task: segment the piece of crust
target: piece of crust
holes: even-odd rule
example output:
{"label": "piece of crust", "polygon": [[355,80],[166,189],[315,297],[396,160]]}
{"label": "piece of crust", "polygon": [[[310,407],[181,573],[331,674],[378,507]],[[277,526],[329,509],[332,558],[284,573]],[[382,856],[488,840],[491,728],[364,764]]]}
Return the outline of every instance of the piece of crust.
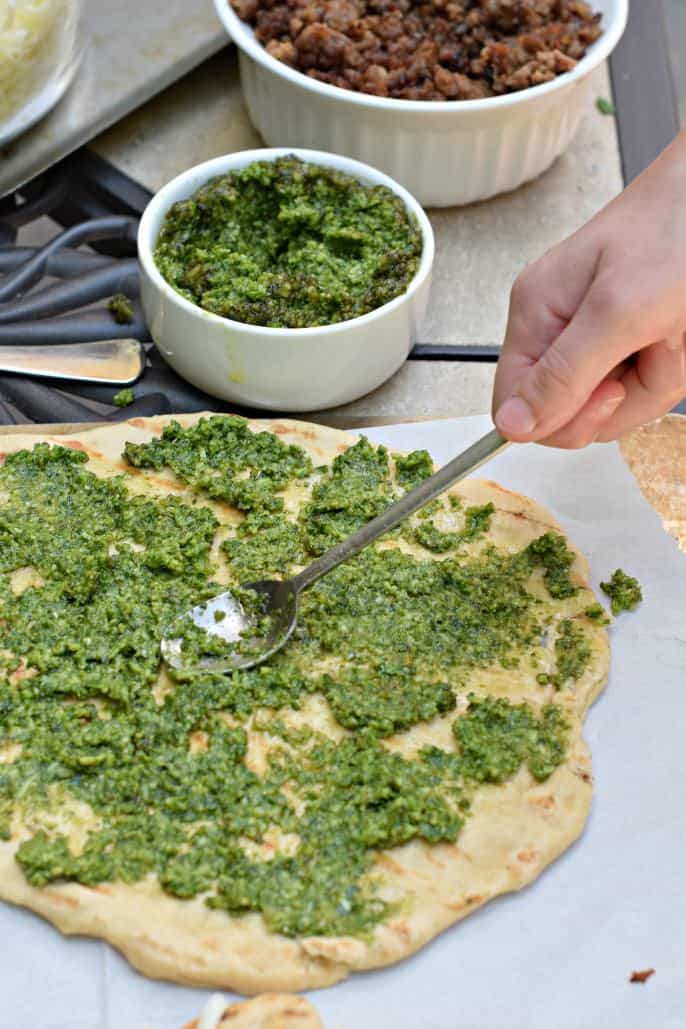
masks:
{"label": "piece of crust", "polygon": [[657,421],[636,429],[621,441],[621,450],[644,495],[661,517],[666,530],[676,538],[681,549],[686,552],[686,417],[678,415],[669,415]]}
{"label": "piece of crust", "polygon": [[[534,672],[491,670],[475,673],[468,686],[540,705],[552,700],[565,706],[572,729],[567,759],[545,783],[536,783],[525,769],[507,784],[479,791],[471,815],[455,844],[430,845],[417,840],[379,855],[376,866],[385,898],[401,901],[401,913],[378,927],[370,939],[317,937],[293,939],[269,932],[259,914],[237,917],[209,908],[199,899],[181,901],[164,893],[153,878],[136,884],[104,883],[94,888],[68,882],[35,889],[26,882],[13,856],[19,841],[0,844],[0,897],[38,912],[67,934],[86,934],[109,940],[139,970],[150,977],[253,994],[269,991],[298,991],[334,984],[353,971],[381,967],[401,960],[490,899],[527,885],[580,835],[588,815],[592,790],[591,758],[582,737],[582,716],[607,679],[609,651],[605,629],[589,622],[583,627],[593,647],[591,664],[573,689],[559,692],[537,684]],[[469,503],[494,502],[496,510],[488,536],[500,547],[515,551],[547,530],[561,531],[553,516],[534,501],[487,481],[469,479],[450,490]],[[87,451],[92,471],[104,476],[132,471],[120,458],[125,441],[146,441],[159,433],[170,418],[151,418],[45,439]],[[283,419],[251,422],[253,430],[267,429],[307,450],[316,465],[329,462],[358,438],[337,430]],[[403,754],[431,743],[445,747],[454,713],[417,726],[387,742]],[[586,560],[577,552],[572,574],[583,590],[575,600],[560,604],[560,616],[573,617],[592,601]],[[170,473],[132,473],[131,488],[151,493],[186,492]],[[0,436],[0,454],[35,445],[39,438],[32,434],[10,433]],[[331,731],[314,697],[300,711],[317,728]],[[235,521],[238,514],[226,504],[209,502],[222,522]],[[194,423],[201,415],[175,416],[184,426]]]}
{"label": "piece of crust", "polygon": [[249,1000],[226,1005],[222,998],[216,996],[210,999],[204,1013],[200,1018],[187,1023],[184,1029],[323,1029],[323,1024],[314,1006],[303,996],[285,994],[264,994]]}

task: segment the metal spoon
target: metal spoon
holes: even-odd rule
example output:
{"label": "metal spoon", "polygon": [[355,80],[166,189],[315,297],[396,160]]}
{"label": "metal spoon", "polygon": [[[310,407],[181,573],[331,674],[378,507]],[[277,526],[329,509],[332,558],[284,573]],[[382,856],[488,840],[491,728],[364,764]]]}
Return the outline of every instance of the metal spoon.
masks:
{"label": "metal spoon", "polygon": [[[337,566],[350,558],[441,494],[451,485],[465,477],[506,447],[509,443],[496,430],[492,430],[446,465],[346,539],[332,548],[294,577],[282,580],[260,580],[242,588],[252,590],[263,599],[261,621],[269,626],[266,636],[257,636],[255,620],[245,610],[232,591],[225,592],[181,615],[170,628],[168,636],[161,641],[161,653],[169,665],[185,672],[196,671],[219,672],[252,667],[266,660],[284,645],[296,627],[299,593]],[[184,662],[182,639],[176,632],[181,632],[181,622],[190,619],[196,626],[236,647],[218,657],[208,656],[193,664]]]}

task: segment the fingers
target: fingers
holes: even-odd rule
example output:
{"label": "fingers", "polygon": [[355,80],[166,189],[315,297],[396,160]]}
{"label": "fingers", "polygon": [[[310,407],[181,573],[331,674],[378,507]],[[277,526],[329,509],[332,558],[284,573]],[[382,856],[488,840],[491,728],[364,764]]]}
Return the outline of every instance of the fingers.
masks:
{"label": "fingers", "polygon": [[577,449],[588,445],[596,441],[604,428],[626,398],[626,388],[622,382],[612,378],[606,378],[596,389],[580,412],[569,422],[550,436],[540,441],[545,445],[567,449]]}
{"label": "fingers", "polygon": [[686,396],[686,336],[681,335],[653,345],[640,352],[634,366],[625,371],[620,381],[626,392],[626,398],[611,417],[605,421],[596,437],[600,443],[620,438],[632,429],[661,416],[669,411]]}
{"label": "fingers", "polygon": [[509,439],[517,441],[537,441],[552,438],[553,434],[579,416],[594,392],[614,367],[638,347],[632,329],[633,304],[611,280],[599,273],[572,320],[535,363],[520,369],[521,375],[518,382],[513,383],[513,392],[501,403],[494,416],[496,426]]}
{"label": "fingers", "polygon": [[529,266],[519,275],[512,288],[505,339],[494,382],[493,415],[513,393],[520,380],[530,370],[565,329],[588,289],[595,269],[595,257],[587,261],[588,247],[583,256],[578,250],[578,241],[574,238],[555,248],[534,264]]}

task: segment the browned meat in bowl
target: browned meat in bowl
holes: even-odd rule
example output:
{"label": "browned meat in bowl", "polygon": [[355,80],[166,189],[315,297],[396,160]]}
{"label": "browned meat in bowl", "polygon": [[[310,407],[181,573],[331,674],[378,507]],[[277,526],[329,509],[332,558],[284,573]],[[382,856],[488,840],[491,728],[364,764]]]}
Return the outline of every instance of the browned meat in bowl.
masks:
{"label": "browned meat in bowl", "polygon": [[271,56],[316,80],[349,90],[395,99],[428,101],[469,100],[501,95],[544,83],[572,69],[601,34],[601,17],[583,0],[359,0],[229,0],[236,14],[254,28],[256,37]]}

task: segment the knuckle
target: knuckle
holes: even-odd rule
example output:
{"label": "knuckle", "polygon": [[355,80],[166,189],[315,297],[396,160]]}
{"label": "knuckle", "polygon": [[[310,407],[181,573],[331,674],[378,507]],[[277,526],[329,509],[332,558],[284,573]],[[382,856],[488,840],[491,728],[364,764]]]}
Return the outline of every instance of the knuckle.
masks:
{"label": "knuckle", "polygon": [[636,313],[636,300],[617,277],[605,277],[597,279],[589,293],[587,302],[592,316],[605,322],[623,322],[632,319]]}
{"label": "knuckle", "polygon": [[576,382],[576,373],[569,359],[563,351],[553,345],[545,354],[533,369],[529,382],[531,397],[526,397],[539,405],[544,403],[548,404],[555,399],[563,399],[575,406],[580,406],[584,399],[580,394]]}
{"label": "knuckle", "polygon": [[511,289],[510,298],[511,306],[516,309],[527,306],[533,299],[536,292],[536,287],[535,283],[537,278],[536,270],[534,265],[528,265],[516,278]]}

